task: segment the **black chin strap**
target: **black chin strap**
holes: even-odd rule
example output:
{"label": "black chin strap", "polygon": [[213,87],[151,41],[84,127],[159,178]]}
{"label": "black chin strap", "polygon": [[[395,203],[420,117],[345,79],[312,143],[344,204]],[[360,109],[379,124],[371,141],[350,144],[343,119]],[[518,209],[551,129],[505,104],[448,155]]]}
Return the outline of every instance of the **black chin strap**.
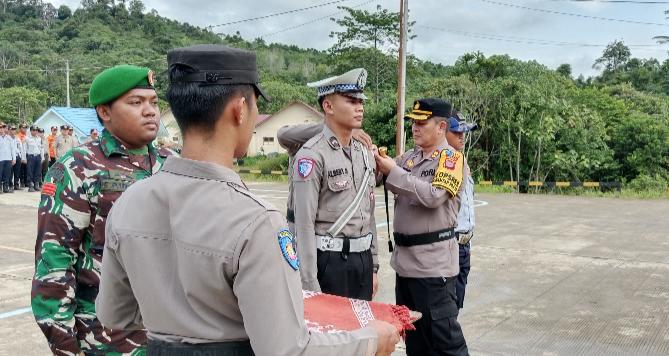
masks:
{"label": "black chin strap", "polygon": [[387,224],[388,242],[388,246],[389,252],[393,252],[394,249],[393,246],[390,230],[389,206],[389,204],[388,191],[385,184],[386,182],[387,176],[383,176],[384,198],[385,202],[386,220]]}

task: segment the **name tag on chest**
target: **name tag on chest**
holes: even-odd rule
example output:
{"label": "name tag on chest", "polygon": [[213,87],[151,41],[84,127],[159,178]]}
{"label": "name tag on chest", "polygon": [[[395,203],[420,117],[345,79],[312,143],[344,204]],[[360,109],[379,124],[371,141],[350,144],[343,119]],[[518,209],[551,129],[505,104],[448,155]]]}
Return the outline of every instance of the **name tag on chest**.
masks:
{"label": "name tag on chest", "polygon": [[107,176],[101,177],[100,182],[100,191],[106,191],[123,192],[131,185],[137,180],[134,177],[124,172],[118,171],[109,171]]}

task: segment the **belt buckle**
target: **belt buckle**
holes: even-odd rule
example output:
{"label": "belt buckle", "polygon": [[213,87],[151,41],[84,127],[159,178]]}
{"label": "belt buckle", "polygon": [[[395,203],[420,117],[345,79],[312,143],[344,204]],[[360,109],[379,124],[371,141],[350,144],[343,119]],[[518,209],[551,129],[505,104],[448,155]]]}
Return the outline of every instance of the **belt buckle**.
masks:
{"label": "belt buckle", "polygon": [[334,237],[327,235],[329,236],[323,236],[322,238],[325,244],[325,249],[330,250],[334,249],[335,245],[335,242]]}

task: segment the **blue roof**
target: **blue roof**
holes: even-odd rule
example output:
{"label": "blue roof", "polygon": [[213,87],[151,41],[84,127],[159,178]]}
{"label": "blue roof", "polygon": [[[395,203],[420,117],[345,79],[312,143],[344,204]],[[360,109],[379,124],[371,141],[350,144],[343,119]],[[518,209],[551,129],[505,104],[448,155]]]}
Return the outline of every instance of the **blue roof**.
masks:
{"label": "blue roof", "polygon": [[100,132],[104,127],[99,123],[95,109],[91,108],[82,108],[60,107],[52,107],[49,109],[55,112],[70,124],[83,135],[88,135],[91,129],[95,128]]}

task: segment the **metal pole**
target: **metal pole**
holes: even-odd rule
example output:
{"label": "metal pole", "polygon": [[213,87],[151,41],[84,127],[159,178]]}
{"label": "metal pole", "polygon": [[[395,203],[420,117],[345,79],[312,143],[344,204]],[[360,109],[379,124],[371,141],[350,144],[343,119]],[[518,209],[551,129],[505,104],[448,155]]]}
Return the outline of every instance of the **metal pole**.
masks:
{"label": "metal pole", "polygon": [[396,156],[403,154],[405,141],[404,132],[404,121],[403,121],[405,109],[405,93],[406,87],[405,83],[406,79],[406,52],[407,28],[408,0],[400,0],[400,40],[399,47],[398,70],[397,106],[396,144]]}
{"label": "metal pole", "polygon": [[69,65],[69,60],[66,60],[66,101],[68,109],[70,106],[70,81],[69,76],[70,72]]}

